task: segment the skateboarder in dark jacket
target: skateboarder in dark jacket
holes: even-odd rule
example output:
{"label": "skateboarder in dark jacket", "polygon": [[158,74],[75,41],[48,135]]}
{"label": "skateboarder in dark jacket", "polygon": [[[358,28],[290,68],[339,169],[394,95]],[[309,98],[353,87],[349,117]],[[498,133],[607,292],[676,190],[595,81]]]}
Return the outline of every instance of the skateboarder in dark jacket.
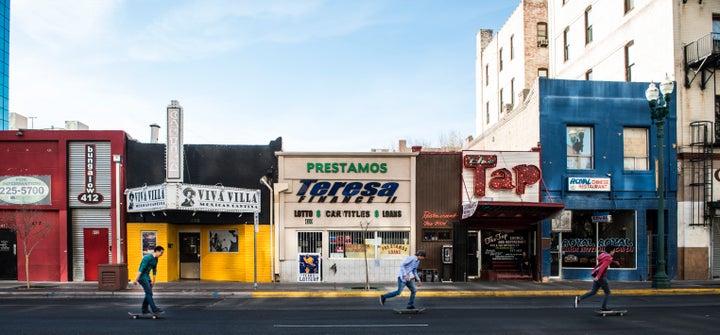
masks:
{"label": "skateboarder in dark jacket", "polygon": [[576,309],[580,302],[585,299],[596,294],[599,289],[602,288],[604,292],[604,296],[602,300],[601,310],[606,311],[610,310],[607,306],[608,297],[611,293],[608,281],[606,277],[608,268],[613,262],[613,256],[615,253],[615,246],[609,245],[605,247],[605,251],[598,256],[597,264],[593,269],[591,273],[593,277],[593,284],[592,289],[588,291],[581,296],[576,296],[574,299],[574,306]]}
{"label": "skateboarder in dark jacket", "polygon": [[[161,246],[156,246],[152,253],[148,254],[143,257],[136,277],[133,282],[136,286],[139,282],[144,289],[145,295],[142,305],[142,314],[148,314],[151,312],[155,314],[163,313],[164,311],[156,306],[153,298],[153,294],[152,290],[156,280],[155,280],[157,269],[158,258],[164,254],[164,248]],[[152,271],[152,280],[150,277],[150,271]]]}

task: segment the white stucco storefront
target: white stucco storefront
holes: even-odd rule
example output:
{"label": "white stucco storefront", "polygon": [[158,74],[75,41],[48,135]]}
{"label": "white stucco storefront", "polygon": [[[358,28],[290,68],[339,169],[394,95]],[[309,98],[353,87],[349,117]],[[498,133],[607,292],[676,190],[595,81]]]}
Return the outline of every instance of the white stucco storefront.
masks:
{"label": "white stucco storefront", "polygon": [[277,222],[277,256],[280,282],[327,282],[364,283],[366,279],[366,267],[370,282],[394,281],[397,274],[397,268],[404,258],[415,251],[415,167],[417,153],[300,153],[278,152],[279,176],[278,185],[285,185],[288,189],[278,193]]}

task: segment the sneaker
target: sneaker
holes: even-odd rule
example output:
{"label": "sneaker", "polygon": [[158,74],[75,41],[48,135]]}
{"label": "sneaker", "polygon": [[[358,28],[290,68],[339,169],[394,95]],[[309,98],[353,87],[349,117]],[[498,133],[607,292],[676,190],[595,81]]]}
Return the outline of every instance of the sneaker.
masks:
{"label": "sneaker", "polygon": [[150,312],[149,310],[143,310],[142,313],[143,315],[147,315],[151,313]]}
{"label": "sneaker", "polygon": [[407,306],[406,309],[411,310],[415,309],[415,307],[413,306]]}
{"label": "sneaker", "polygon": [[156,314],[160,314],[165,312],[165,311],[159,308],[155,309],[153,313]]}
{"label": "sneaker", "polygon": [[576,296],[575,295],[574,302],[574,308],[577,308],[579,303],[579,298]]}
{"label": "sneaker", "polygon": [[611,309],[609,308],[601,308],[601,311],[611,311]]}
{"label": "sneaker", "polygon": [[379,298],[380,302],[380,304],[384,306],[386,299],[382,294]]}

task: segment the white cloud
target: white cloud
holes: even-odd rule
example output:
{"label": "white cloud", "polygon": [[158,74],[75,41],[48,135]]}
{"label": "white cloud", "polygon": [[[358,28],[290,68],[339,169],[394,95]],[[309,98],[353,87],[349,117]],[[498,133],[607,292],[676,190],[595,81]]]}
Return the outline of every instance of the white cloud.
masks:
{"label": "white cloud", "polygon": [[25,0],[21,1],[13,1],[11,7],[11,34],[21,34],[29,40],[19,39],[17,43],[36,43],[39,50],[53,51],[73,45],[93,43],[98,40],[106,33],[115,11],[122,2],[121,0],[74,0],[70,1],[48,0]]}

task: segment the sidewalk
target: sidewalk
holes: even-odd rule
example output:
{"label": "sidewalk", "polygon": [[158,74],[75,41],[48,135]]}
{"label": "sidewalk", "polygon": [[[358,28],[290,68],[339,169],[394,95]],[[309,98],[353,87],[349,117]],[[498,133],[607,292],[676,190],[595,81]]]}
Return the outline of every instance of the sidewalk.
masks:
{"label": "sidewalk", "polygon": [[[371,289],[366,291],[363,283],[258,283],[256,288],[254,283],[202,281],[176,281],[156,284],[155,294],[162,297],[197,298],[235,297],[240,298],[321,298],[344,297],[375,297],[382,293],[396,288],[396,283],[370,283]],[[552,296],[573,296],[581,294],[591,287],[590,281],[564,280],[542,283],[529,281],[467,282],[424,282],[417,293],[422,296],[463,297]],[[31,282],[32,289],[25,289],[25,282],[13,281],[0,281],[0,297],[76,297],[81,298],[98,297],[141,297],[143,292],[141,287],[130,284],[127,289],[116,291],[99,291],[97,282]],[[610,284],[613,295],[676,295],[699,294],[720,294],[720,280],[709,281],[672,281],[670,289],[653,289],[649,281],[624,282],[614,281]]]}

